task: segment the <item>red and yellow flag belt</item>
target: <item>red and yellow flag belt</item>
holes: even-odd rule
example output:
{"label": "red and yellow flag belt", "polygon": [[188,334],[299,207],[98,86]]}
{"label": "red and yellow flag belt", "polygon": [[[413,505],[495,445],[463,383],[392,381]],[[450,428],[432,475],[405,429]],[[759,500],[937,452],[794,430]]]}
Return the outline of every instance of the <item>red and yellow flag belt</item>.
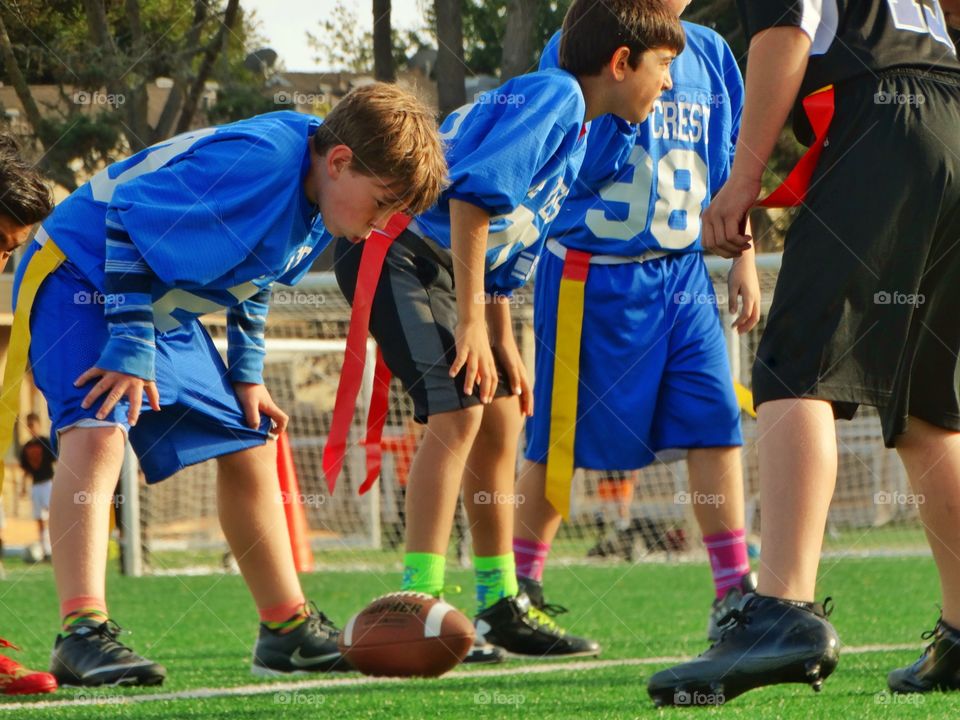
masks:
{"label": "red and yellow flag belt", "polygon": [[[49,236],[40,230],[37,238],[43,246],[30,258],[19,287],[11,332],[7,359],[0,392],[0,457],[4,456],[12,443],[14,431],[20,407],[20,395],[22,380],[26,371],[31,336],[30,325],[31,309],[38,291],[44,280],[66,260],[66,256]],[[4,467],[0,460],[0,492],[2,494]]]}

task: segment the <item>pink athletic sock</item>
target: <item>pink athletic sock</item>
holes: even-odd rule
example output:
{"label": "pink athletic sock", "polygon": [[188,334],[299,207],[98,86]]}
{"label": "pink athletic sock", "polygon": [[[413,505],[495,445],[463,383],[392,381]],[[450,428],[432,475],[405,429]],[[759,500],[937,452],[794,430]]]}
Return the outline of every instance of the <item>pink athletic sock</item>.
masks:
{"label": "pink athletic sock", "polygon": [[543,571],[550,548],[550,543],[536,542],[518,538],[513,539],[513,548],[515,559],[517,576],[532,579],[538,582],[542,581]]}
{"label": "pink athletic sock", "polygon": [[717,598],[722,598],[728,589],[739,585],[743,577],[750,572],[747,547],[744,528],[739,530],[717,533],[703,538],[709,557]]}

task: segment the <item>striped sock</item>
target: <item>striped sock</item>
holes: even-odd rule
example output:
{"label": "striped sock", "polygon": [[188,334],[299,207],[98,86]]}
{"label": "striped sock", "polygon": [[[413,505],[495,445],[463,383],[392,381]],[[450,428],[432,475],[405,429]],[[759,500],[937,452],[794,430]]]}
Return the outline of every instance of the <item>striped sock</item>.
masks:
{"label": "striped sock", "polygon": [[61,603],[62,628],[66,632],[71,632],[81,626],[100,625],[109,618],[104,598],[93,596],[76,596]]}
{"label": "striped sock", "polygon": [[728,589],[739,585],[743,577],[750,572],[747,545],[745,539],[745,529],[730,531],[704,536],[703,541],[708,552],[717,598],[722,598]]}
{"label": "striped sock", "polygon": [[445,557],[439,554],[429,553],[407,552],[404,557],[404,570],[401,589],[405,591],[420,592],[439,597],[443,590],[445,570]]}
{"label": "striped sock", "polygon": [[513,547],[517,576],[529,578],[541,583],[544,568],[550,548],[550,543],[537,542],[519,538],[514,538]]}
{"label": "striped sock", "polygon": [[483,557],[474,556],[474,563],[476,579],[476,589],[478,613],[491,607],[504,597],[512,597],[517,595],[519,591],[513,552],[497,556]]}
{"label": "striped sock", "polygon": [[261,623],[270,630],[283,634],[293,631],[305,622],[309,615],[305,599],[301,597],[300,599],[267,608],[258,609]]}

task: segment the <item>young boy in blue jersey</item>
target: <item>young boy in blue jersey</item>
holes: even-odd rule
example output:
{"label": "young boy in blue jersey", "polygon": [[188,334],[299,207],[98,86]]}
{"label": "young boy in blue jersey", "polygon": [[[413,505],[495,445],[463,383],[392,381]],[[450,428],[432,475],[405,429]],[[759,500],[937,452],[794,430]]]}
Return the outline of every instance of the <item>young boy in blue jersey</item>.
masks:
{"label": "young boy in blue jersey", "polygon": [[[272,113],[218,127],[192,131],[146,149],[103,170],[63,202],[41,228],[18,270],[15,291],[21,327],[32,330],[29,357],[36,382],[48,401],[59,456],[50,517],[54,568],[64,627],[52,653],[51,670],[62,685],[161,684],[166,669],[122,645],[104,600],[108,512],[127,437],[136,451],[148,483],[159,482],[187,465],[218,459],[218,508],[223,531],[256,603],[261,620],[252,669],[257,675],[342,669],[335,625],[305,600],[294,567],[279,490],[272,433],[283,432],[288,420],[263,385],[264,329],[273,282],[295,284],[334,236],[364,237],[398,209],[419,213],[434,203],[445,180],[446,166],[432,113],[412,95],[392,85],[376,84],[349,93],[324,119],[291,112]],[[225,365],[198,319],[203,314],[226,310],[229,346]]]}
{"label": "young boy in blue jersey", "polygon": [[[646,117],[663,88],[670,88],[669,65],[685,41],[678,21],[655,0],[575,0],[566,16],[560,68],[517,77],[450,115],[442,125],[452,182],[435,208],[417,217],[390,247],[373,302],[370,326],[388,365],[413,398],[416,418],[427,428],[411,468],[406,497],[407,534],[403,589],[438,595],[443,591],[445,556],[462,481],[474,546],[478,604],[476,623],[479,647],[485,640],[512,653],[534,656],[596,654],[597,645],[569,636],[518,594],[511,544],[516,452],[524,416],[533,410],[531,391],[511,327],[509,295],[527,280],[540,253],[549,226],[576,177],[584,154],[584,123],[611,111],[634,123]],[[337,277],[348,298],[354,296],[363,246],[340,242],[337,247]],[[498,653],[479,651],[477,657],[496,660]]]}
{"label": "young boy in blue jersey", "polygon": [[[520,584],[535,603],[543,604],[542,570],[562,517],[569,513],[570,484],[574,468],[626,471],[651,464],[659,450],[687,449],[689,497],[708,552],[715,586],[707,636],[716,640],[718,622],[752,586],[744,529],[740,416],[713,286],[702,257],[700,214],[728,176],[739,125],[744,85],[734,58],[721,36],[701,26],[683,22],[688,44],[672,66],[673,87],[661,96],[647,122],[635,128],[610,115],[593,123],[581,174],[554,223],[537,276],[534,316],[536,342],[534,414],[527,424],[526,463],[516,489],[526,500],[517,506],[514,547]],[[752,248],[735,260],[728,277],[729,305],[739,332],[751,330],[759,318],[759,288]],[[540,67],[557,64],[558,35],[547,45]],[[679,16],[690,0],[664,0],[664,5]],[[572,262],[582,265],[584,279],[574,284],[569,278]],[[569,300],[567,285],[579,293],[579,306]]]}

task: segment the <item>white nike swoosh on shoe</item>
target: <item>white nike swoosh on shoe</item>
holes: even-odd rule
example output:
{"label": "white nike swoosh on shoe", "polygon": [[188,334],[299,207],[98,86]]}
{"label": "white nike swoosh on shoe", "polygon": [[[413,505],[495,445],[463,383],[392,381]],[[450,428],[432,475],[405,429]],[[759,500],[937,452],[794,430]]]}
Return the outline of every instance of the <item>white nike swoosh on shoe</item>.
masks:
{"label": "white nike swoosh on shoe", "polygon": [[304,657],[301,653],[301,649],[299,646],[290,657],[291,664],[300,668],[306,668],[311,667],[319,663],[325,662],[339,658],[342,655],[338,652],[331,653],[324,655],[308,657]]}
{"label": "white nike swoosh on shoe", "polygon": [[134,664],[127,663],[110,665],[99,667],[82,674],[81,677],[85,679],[89,677],[118,670],[130,670],[153,665],[154,663],[148,660],[144,660],[143,662]]}

